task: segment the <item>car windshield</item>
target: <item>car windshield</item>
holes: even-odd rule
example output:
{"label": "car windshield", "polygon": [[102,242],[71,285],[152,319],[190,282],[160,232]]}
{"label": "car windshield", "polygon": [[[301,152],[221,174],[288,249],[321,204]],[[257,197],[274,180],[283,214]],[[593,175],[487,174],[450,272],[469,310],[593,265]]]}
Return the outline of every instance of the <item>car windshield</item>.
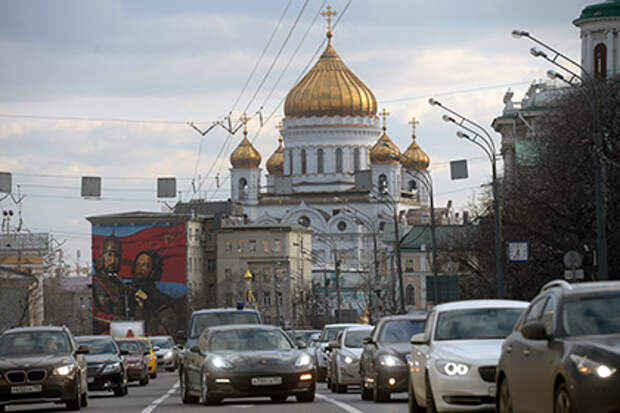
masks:
{"label": "car windshield", "polygon": [[65,354],[71,352],[71,346],[67,335],[63,332],[46,331],[28,332],[11,333],[0,336],[0,356],[27,356],[43,354]]}
{"label": "car windshield", "polygon": [[214,333],[210,340],[209,350],[213,352],[236,351],[284,351],[293,349],[292,345],[284,333],[277,331],[244,329],[238,330],[229,330]]}
{"label": "car windshield", "polygon": [[145,340],[138,340],[138,342],[143,353],[147,353],[146,352],[150,353],[151,351],[151,347],[149,346],[149,342]]}
{"label": "car windshield", "polygon": [[126,341],[122,341],[117,343],[121,351],[126,351],[131,355],[136,355],[141,354],[140,348],[138,343],[136,342]]}
{"label": "car windshield", "polygon": [[417,320],[410,319],[408,320],[394,320],[386,322],[381,334],[379,341],[386,344],[397,343],[402,343],[409,342],[412,336],[423,331],[424,324],[424,320],[415,319]]}
{"label": "car windshield", "polygon": [[113,354],[117,353],[114,343],[110,340],[94,339],[91,340],[77,339],[77,342],[82,345],[85,345],[89,346],[89,350],[88,355],[109,354]]}
{"label": "car windshield", "polygon": [[312,335],[313,334],[316,332],[312,331],[299,331],[294,333],[294,339],[296,340],[300,340],[304,342],[308,342],[308,341]]}
{"label": "car windshield", "polygon": [[198,338],[205,329],[204,328],[222,325],[251,324],[261,324],[257,313],[252,311],[228,311],[226,312],[215,312],[199,314],[193,317],[189,337],[194,338]]}
{"label": "car windshield", "polygon": [[169,338],[165,337],[151,337],[150,340],[152,345],[160,347],[160,349],[169,349],[173,347],[173,344]]}
{"label": "car windshield", "polygon": [[444,311],[439,313],[435,333],[435,340],[467,340],[490,339],[502,339],[509,335],[523,310],[522,308],[481,308],[479,309],[469,309]]}
{"label": "car windshield", "polygon": [[362,340],[366,337],[369,337],[370,333],[373,330],[369,329],[367,330],[357,330],[347,331],[345,338],[345,342],[344,343],[345,347],[352,348],[362,348],[363,346]]}
{"label": "car windshield", "polygon": [[611,309],[620,308],[620,294],[616,293],[602,296],[588,297],[582,297],[573,300],[569,299],[563,304],[562,322],[565,333],[569,336],[601,335],[620,334],[620,313]]}
{"label": "car windshield", "polygon": [[329,342],[335,340],[337,337],[338,333],[345,329],[347,327],[331,327],[323,330],[319,339],[319,342]]}

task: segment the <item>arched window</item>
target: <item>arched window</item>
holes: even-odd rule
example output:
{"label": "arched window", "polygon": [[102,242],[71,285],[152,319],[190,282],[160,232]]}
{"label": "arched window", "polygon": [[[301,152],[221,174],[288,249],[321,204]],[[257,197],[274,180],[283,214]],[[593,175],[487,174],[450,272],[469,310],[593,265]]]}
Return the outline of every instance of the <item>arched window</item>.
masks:
{"label": "arched window", "polygon": [[354,150],[353,157],[354,155],[354,171],[359,171],[360,169],[360,149],[356,147]]}
{"label": "arched window", "polygon": [[289,156],[289,174],[292,175],[293,175],[293,151],[291,150],[288,152]]}
{"label": "arched window", "polygon": [[406,288],[406,304],[409,305],[415,305],[415,289],[412,285],[408,285]]}
{"label": "arched window", "polygon": [[324,173],[324,154],[323,149],[318,148],[320,149],[317,150],[317,173]]}
{"label": "arched window", "polygon": [[605,44],[600,43],[595,46],[594,51],[594,77],[599,80],[606,80],[607,64],[607,50]]}
{"label": "arched window", "polygon": [[248,184],[246,179],[242,177],[239,181],[239,189],[238,187],[239,193],[239,199],[242,200],[246,200],[248,197]]}
{"label": "arched window", "polygon": [[337,148],[335,154],[336,173],[342,173],[343,171],[343,152],[341,148]]}
{"label": "arched window", "polygon": [[417,182],[413,179],[408,182],[408,191],[413,193],[417,191]]}
{"label": "arched window", "polygon": [[298,223],[303,226],[305,227],[309,227],[311,224],[311,219],[306,216],[302,216],[298,219]]}
{"label": "arched window", "polygon": [[379,177],[378,182],[378,188],[380,193],[386,193],[388,190],[388,180],[385,174],[381,174]]}
{"label": "arched window", "polygon": [[304,174],[305,174],[307,169],[306,156],[306,150],[304,149],[302,149],[300,153],[301,159],[301,173]]}

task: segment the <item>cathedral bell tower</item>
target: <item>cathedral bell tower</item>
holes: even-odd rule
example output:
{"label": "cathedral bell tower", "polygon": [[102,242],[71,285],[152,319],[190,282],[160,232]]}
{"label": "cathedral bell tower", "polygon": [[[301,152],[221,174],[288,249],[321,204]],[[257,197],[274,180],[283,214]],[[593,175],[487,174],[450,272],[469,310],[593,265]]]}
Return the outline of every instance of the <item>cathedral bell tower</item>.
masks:
{"label": "cathedral bell tower", "polygon": [[232,166],[230,170],[231,182],[231,200],[246,205],[257,205],[260,189],[261,169],[259,168],[261,161],[261,155],[254,147],[247,137],[247,122],[251,119],[244,114],[241,118],[244,128],[244,138],[238,146],[232,153],[230,157],[230,161]]}

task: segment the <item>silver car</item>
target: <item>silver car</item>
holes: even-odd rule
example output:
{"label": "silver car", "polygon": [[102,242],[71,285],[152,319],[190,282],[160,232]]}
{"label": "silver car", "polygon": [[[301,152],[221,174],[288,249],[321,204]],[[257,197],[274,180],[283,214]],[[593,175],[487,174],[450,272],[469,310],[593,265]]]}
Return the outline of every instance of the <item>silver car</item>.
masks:
{"label": "silver car", "polygon": [[324,382],[327,377],[327,364],[328,356],[326,351],[326,348],[331,341],[335,340],[339,332],[349,327],[359,326],[362,324],[346,323],[340,323],[336,324],[328,324],[324,326],[314,351],[315,363],[317,370],[317,382]]}
{"label": "silver car", "polygon": [[171,336],[151,336],[149,338],[154,348],[159,347],[155,352],[157,359],[157,368],[164,368],[168,371],[174,371],[178,366],[179,357],[178,350]]}
{"label": "silver car", "polygon": [[339,334],[337,341],[330,343],[331,353],[329,358],[330,366],[328,370],[330,375],[329,379],[331,392],[346,393],[348,385],[354,385],[359,386],[361,381],[360,374],[360,367],[359,363],[363,347],[363,339],[370,336],[373,326],[360,326],[347,328]]}

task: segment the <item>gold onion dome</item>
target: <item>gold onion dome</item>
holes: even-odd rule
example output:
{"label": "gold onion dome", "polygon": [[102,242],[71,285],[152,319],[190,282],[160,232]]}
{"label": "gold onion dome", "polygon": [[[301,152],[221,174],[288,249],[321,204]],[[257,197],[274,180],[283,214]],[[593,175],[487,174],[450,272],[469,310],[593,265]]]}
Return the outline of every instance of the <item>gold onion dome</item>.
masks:
{"label": "gold onion dome", "polygon": [[262,160],[260,153],[258,152],[247,138],[247,122],[249,119],[244,114],[242,121],[244,124],[244,137],[242,141],[232,153],[230,157],[230,162],[234,168],[258,168]]}
{"label": "gold onion dome", "polygon": [[405,169],[414,170],[427,170],[430,164],[430,159],[427,155],[416,142],[416,125],[420,123],[415,117],[408,123],[412,126],[412,137],[413,141],[401,157],[401,164]]}
{"label": "gold onion dome", "polygon": [[398,164],[401,153],[399,149],[393,142],[389,137],[385,131],[385,126],[383,135],[379,138],[376,144],[371,149],[369,154],[371,163],[374,164]]}
{"label": "gold onion dome", "polygon": [[377,111],[376,99],[372,92],[343,62],[331,44],[332,32],[327,31],[328,45],[315,65],[287,95],[284,108],[286,118],[321,116],[375,116]]}
{"label": "gold onion dome", "polygon": [[282,139],[280,136],[279,141],[279,145],[272,155],[268,158],[266,165],[267,171],[268,169],[269,174],[274,175],[283,175],[284,158],[283,154],[284,148],[282,143]]}

